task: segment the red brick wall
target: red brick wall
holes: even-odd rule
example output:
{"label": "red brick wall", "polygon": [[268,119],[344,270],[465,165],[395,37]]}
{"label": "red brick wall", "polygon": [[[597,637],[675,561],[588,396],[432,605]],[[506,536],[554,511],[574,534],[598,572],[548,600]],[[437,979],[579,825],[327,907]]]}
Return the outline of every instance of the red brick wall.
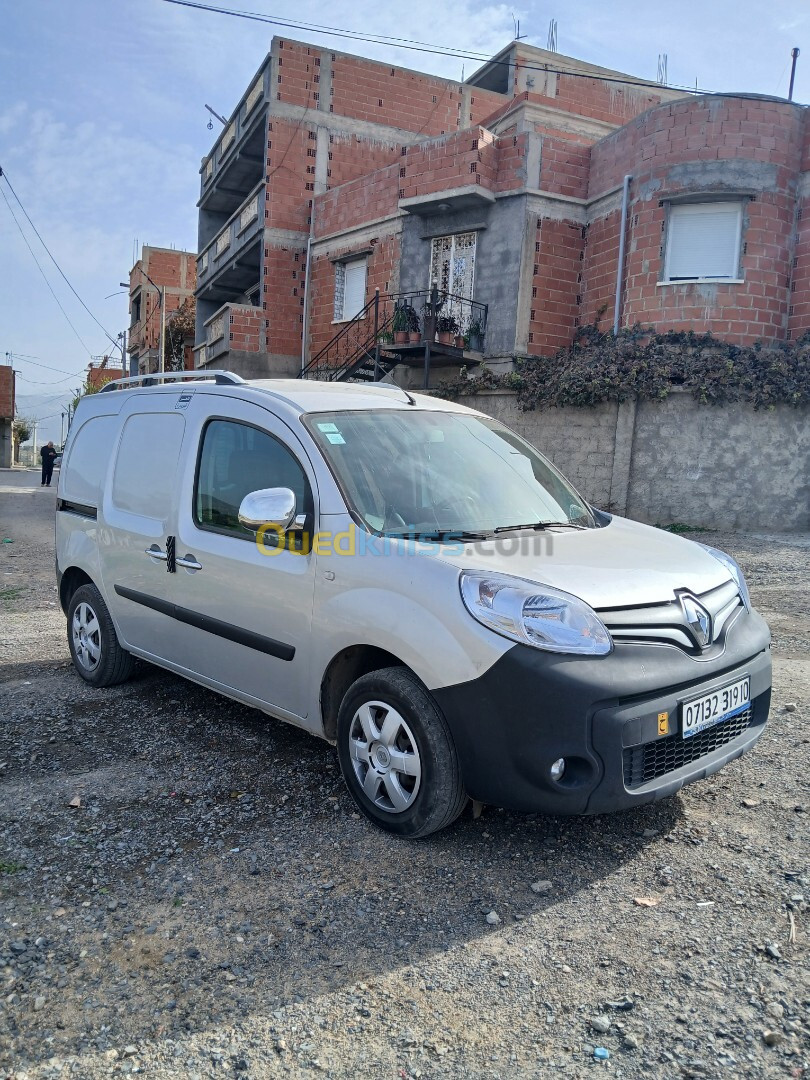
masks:
{"label": "red brick wall", "polygon": [[364,176],[332,190],[316,198],[315,237],[327,236],[381,217],[395,214],[398,208],[400,177],[400,166],[394,165],[378,170],[369,176]]}
{"label": "red brick wall", "polygon": [[788,325],[790,335],[795,338],[810,330],[810,119],[805,114],[802,160],[799,181],[800,194],[797,207],[796,226],[797,231],[793,267]]}
{"label": "red brick wall", "polygon": [[[664,329],[708,331],[737,344],[785,337],[788,326],[795,206],[794,188],[800,163],[803,117],[800,108],[763,99],[697,99],[660,106],[596,144],[591,151],[590,198],[619,185],[625,172],[633,175],[628,225],[622,326],[639,322]],[[701,180],[696,190],[743,192],[751,183],[743,170],[735,172],[730,163],[776,165],[774,190],[764,190],[744,204],[742,284],[684,284],[660,286],[667,198],[695,190],[696,181],[681,166],[702,162],[727,162],[722,171]],[[612,298],[615,288],[618,212],[614,210],[606,220],[594,220],[589,227],[585,254],[583,319],[590,320],[607,301],[606,326],[612,321]]]}
{"label": "red brick wall", "polygon": [[531,178],[527,178],[526,165],[526,154],[528,139],[527,133],[521,135],[505,134],[498,138],[494,147],[497,157],[497,176],[495,186],[497,192],[516,190],[526,185],[533,186]]}
{"label": "red brick wall", "polygon": [[306,172],[307,167],[314,167],[314,158],[307,157],[307,149],[311,147],[307,128],[301,124],[271,116],[268,126],[267,179],[265,206],[265,227],[307,232],[309,227],[310,201],[314,196],[314,175]]}
{"label": "red brick wall", "polygon": [[300,355],[303,318],[306,269],[306,247],[291,245],[267,245],[264,252],[264,266],[265,272],[262,285],[262,311],[264,316],[266,347],[268,352],[283,355]]}
{"label": "red brick wall", "polygon": [[[544,190],[578,198],[587,198],[590,164],[591,140],[580,136],[559,134],[537,124],[536,131],[542,135],[540,176],[538,186]],[[530,177],[530,185],[534,186],[534,179]]]}
{"label": "red brick wall", "polygon": [[581,259],[584,243],[582,226],[575,222],[546,218],[537,220],[534,267],[529,329],[528,352],[537,355],[549,355],[571,343],[580,313],[579,307]]}
{"label": "red brick wall", "polygon": [[[284,39],[278,41],[276,83],[273,89],[276,100],[333,113],[431,136],[458,130],[463,113],[462,88],[459,83],[409,70]],[[471,109],[480,113],[490,112],[503,100],[502,95],[477,90],[472,94]]]}
{"label": "red brick wall", "polygon": [[263,312],[258,308],[240,305],[230,305],[228,314],[230,326],[230,349],[254,352],[264,351],[264,323]]}
{"label": "red brick wall", "polygon": [[582,289],[581,321],[584,326],[598,321],[601,329],[608,329],[613,324],[620,223],[620,211],[616,210],[596,219],[587,226],[582,267],[583,272]]}
{"label": "red brick wall", "polygon": [[15,378],[13,368],[6,365],[0,365],[0,418],[5,419],[14,419],[15,394]]}
{"label": "red brick wall", "polygon": [[492,191],[495,186],[498,162],[495,136],[482,128],[471,128],[441,139],[408,147],[401,161],[399,186],[402,198],[410,198],[458,187],[478,185]]}
{"label": "red brick wall", "polygon": [[332,111],[362,120],[389,125],[431,136],[458,129],[461,106],[461,88],[459,84],[400,68],[330,52],[332,71]]}
{"label": "red brick wall", "polygon": [[104,368],[94,367],[88,369],[87,384],[91,387],[99,387],[112,380],[124,377],[125,372],[119,367],[112,367],[108,366]]}
{"label": "red brick wall", "polygon": [[[351,255],[354,249],[350,245],[330,249],[328,253],[313,257],[311,267],[311,293],[309,335],[310,339],[309,356],[313,359],[340,329],[340,325],[334,323],[335,265],[332,260],[337,256]],[[400,235],[392,235],[361,246],[364,251],[370,246],[372,250],[367,255],[366,303],[373,297],[375,288],[379,288],[382,295],[399,290]]]}

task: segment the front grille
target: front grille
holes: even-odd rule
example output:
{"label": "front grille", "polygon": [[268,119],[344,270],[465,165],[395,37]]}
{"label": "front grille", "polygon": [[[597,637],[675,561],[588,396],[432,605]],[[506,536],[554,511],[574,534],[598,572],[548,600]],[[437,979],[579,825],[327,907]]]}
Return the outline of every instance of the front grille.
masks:
{"label": "front grille", "polygon": [[752,710],[750,707],[743,712],[705,731],[684,740],[679,732],[667,737],[624,750],[624,782],[627,789],[639,787],[695,761],[735,739],[750,726],[752,719]]}

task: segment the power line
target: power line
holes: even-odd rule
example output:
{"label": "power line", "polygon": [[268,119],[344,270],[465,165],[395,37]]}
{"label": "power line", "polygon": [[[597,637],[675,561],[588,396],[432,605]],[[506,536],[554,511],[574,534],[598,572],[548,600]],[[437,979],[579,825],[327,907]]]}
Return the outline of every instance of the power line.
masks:
{"label": "power line", "polygon": [[77,377],[84,373],[84,369],[78,373],[71,372],[67,372],[66,369],[60,369],[44,363],[34,361],[29,357],[25,357],[21,354],[17,354],[13,352],[7,352],[5,355],[12,358],[25,359],[25,362],[32,364],[34,366],[40,367],[73,377]]}
{"label": "power line", "polygon": [[48,288],[66,320],[85,351],[89,354],[90,351],[77,330],[52,287],[28,240],[6,195],[4,190],[0,186],[0,192],[28,249]]}
{"label": "power line", "polygon": [[[279,19],[259,13],[223,7],[191,0],[162,0],[167,3],[192,9],[221,14],[280,27],[338,37],[396,48],[454,58],[467,59],[491,65],[535,71],[634,87],[649,88],[660,92],[662,88],[660,83],[632,77],[621,77],[574,71],[545,64],[517,63],[513,60],[493,58],[484,54],[441,46],[413,39],[363,33],[343,28]],[[701,90],[700,95],[711,96],[738,97],[746,95],[716,91]],[[667,88],[695,94],[693,87],[670,83]]]}
{"label": "power line", "polygon": [[89,308],[73,286],[61,268],[34,224],[10,182],[6,173],[0,166],[0,177],[4,178],[9,188],[33,230],[59,273],[81,305],[114,346],[118,343],[100,322]]}

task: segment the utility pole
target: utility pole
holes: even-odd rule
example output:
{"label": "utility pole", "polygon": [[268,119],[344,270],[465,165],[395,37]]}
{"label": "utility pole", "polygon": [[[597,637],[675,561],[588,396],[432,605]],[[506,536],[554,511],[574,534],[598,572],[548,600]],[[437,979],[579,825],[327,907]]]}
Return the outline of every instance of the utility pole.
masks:
{"label": "utility pole", "polygon": [[37,441],[37,431],[38,421],[34,419],[33,426],[33,464],[36,465]]}
{"label": "utility pole", "polygon": [[161,307],[160,333],[159,352],[159,372],[162,374],[165,370],[165,341],[166,319],[165,290],[165,284],[161,289],[161,297],[160,301]]}

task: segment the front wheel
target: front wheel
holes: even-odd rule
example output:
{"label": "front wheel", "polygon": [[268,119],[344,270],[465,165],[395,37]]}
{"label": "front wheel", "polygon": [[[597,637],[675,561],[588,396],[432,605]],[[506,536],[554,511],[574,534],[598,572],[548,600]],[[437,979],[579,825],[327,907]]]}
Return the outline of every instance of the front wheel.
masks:
{"label": "front wheel", "polygon": [[68,608],[67,625],[69,647],[74,666],[83,679],[94,686],[103,687],[114,685],[129,678],[135,665],[131,655],[121,648],[109,611],[98,589],[91,583],[77,589],[71,598]]}
{"label": "front wheel", "polygon": [[467,801],[455,748],[445,719],[432,697],[414,674],[404,668],[393,667],[373,672],[359,678],[347,691],[338,714],[338,751],[342,773],[350,793],[363,814],[386,831],[410,838],[424,837],[445,827],[458,817]]}

